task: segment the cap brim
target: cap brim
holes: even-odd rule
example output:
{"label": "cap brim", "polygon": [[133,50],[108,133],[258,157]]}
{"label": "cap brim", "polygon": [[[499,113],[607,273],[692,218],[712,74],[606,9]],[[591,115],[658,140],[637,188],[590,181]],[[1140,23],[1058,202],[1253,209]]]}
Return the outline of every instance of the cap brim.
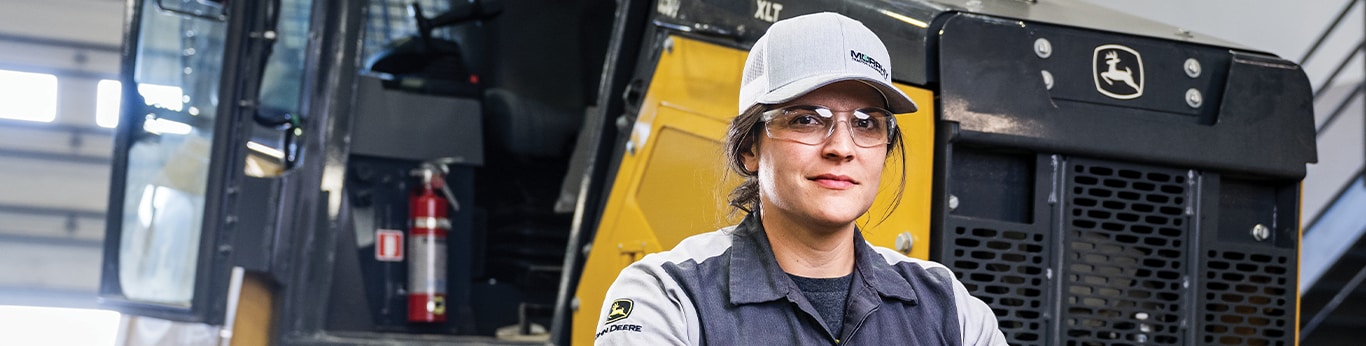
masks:
{"label": "cap brim", "polygon": [[886,101],[888,110],[896,114],[912,113],[917,111],[918,107],[910,97],[900,90],[879,80],[858,76],[836,75],[817,75],[807,77],[779,87],[772,91],[759,97],[755,102],[761,104],[778,104],[787,102],[820,88],[837,82],[849,80],[859,81],[874,88],[881,93]]}

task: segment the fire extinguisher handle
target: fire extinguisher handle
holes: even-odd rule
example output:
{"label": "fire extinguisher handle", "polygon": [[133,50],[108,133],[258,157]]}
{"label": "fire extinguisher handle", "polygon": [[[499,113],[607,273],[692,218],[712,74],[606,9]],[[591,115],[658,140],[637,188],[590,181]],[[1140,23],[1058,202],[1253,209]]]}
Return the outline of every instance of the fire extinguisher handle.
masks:
{"label": "fire extinguisher handle", "polygon": [[423,182],[429,184],[441,191],[453,211],[458,212],[460,209],[460,205],[445,180],[445,176],[449,171],[449,164],[458,162],[458,159],[448,158],[443,158],[423,162],[419,171],[413,173],[429,180]]}
{"label": "fire extinguisher handle", "polygon": [[452,210],[453,211],[458,212],[460,209],[460,205],[454,195],[449,186],[445,181],[444,175],[437,175],[433,179],[440,181],[440,189],[447,200]]}

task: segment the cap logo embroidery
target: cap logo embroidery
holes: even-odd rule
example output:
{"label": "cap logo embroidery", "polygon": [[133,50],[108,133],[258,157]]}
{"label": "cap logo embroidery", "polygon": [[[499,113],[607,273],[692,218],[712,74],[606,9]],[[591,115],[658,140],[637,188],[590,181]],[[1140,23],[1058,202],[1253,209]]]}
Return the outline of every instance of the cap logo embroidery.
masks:
{"label": "cap logo embroidery", "polygon": [[617,299],[612,302],[607,318],[606,323],[610,323],[627,318],[631,314],[633,307],[633,301],[629,299]]}
{"label": "cap logo embroidery", "polygon": [[885,79],[889,78],[886,69],[877,61],[870,56],[863,53],[852,50],[850,50],[851,59],[864,64],[872,68],[881,76]]}
{"label": "cap logo embroidery", "polygon": [[1111,98],[1125,100],[1139,98],[1143,93],[1145,79],[1141,57],[1138,52],[1129,47],[1116,44],[1107,44],[1096,47],[1093,53],[1093,79],[1098,92]]}
{"label": "cap logo embroidery", "polygon": [[779,15],[783,8],[782,4],[775,1],[756,0],[756,11],[753,18],[772,23],[778,21]]}

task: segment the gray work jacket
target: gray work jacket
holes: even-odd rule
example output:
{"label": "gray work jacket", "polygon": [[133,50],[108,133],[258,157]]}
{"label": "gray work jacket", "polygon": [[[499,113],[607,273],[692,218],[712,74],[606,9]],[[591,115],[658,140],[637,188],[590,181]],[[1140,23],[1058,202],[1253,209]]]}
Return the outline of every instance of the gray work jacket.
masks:
{"label": "gray work jacket", "polygon": [[911,258],[886,248],[871,246],[855,231],[855,269],[841,331],[828,331],[812,304],[778,265],[761,224],[753,214],[738,225],[686,238],[671,250],[646,256],[623,270],[607,292],[594,338],[597,345],[806,345],[827,344],[882,345],[1006,345],[991,308],[970,294],[946,267],[938,263]]}

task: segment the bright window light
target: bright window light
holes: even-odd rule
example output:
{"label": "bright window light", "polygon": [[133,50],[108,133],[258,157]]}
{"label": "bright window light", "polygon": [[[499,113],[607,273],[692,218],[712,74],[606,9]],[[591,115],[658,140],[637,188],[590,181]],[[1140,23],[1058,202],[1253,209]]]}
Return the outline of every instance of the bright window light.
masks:
{"label": "bright window light", "polygon": [[117,126],[119,118],[119,108],[121,104],[121,82],[114,80],[101,80],[97,85],[96,122],[98,126],[106,128],[113,128]]}
{"label": "bright window light", "polygon": [[138,86],[139,93],[143,96],[147,104],[174,111],[182,111],[185,100],[181,87],[143,83]]}
{"label": "bright window light", "polygon": [[0,345],[116,345],[121,316],[117,312],[102,310],[17,306],[8,306],[0,305]]}
{"label": "bright window light", "polygon": [[162,118],[154,118],[149,115],[147,120],[144,123],[143,129],[149,133],[158,134],[174,134],[183,135],[191,133],[193,129],[190,125]]}
{"label": "bright window light", "polygon": [[[97,125],[107,128],[117,127],[121,103],[121,82],[114,80],[101,80],[97,86],[96,119]],[[174,111],[181,111],[186,100],[180,87],[145,83],[139,85],[139,92],[144,98],[147,104]]]}
{"label": "bright window light", "polygon": [[4,118],[40,122],[51,122],[56,119],[58,81],[56,76],[47,74],[0,70],[0,118]]}

